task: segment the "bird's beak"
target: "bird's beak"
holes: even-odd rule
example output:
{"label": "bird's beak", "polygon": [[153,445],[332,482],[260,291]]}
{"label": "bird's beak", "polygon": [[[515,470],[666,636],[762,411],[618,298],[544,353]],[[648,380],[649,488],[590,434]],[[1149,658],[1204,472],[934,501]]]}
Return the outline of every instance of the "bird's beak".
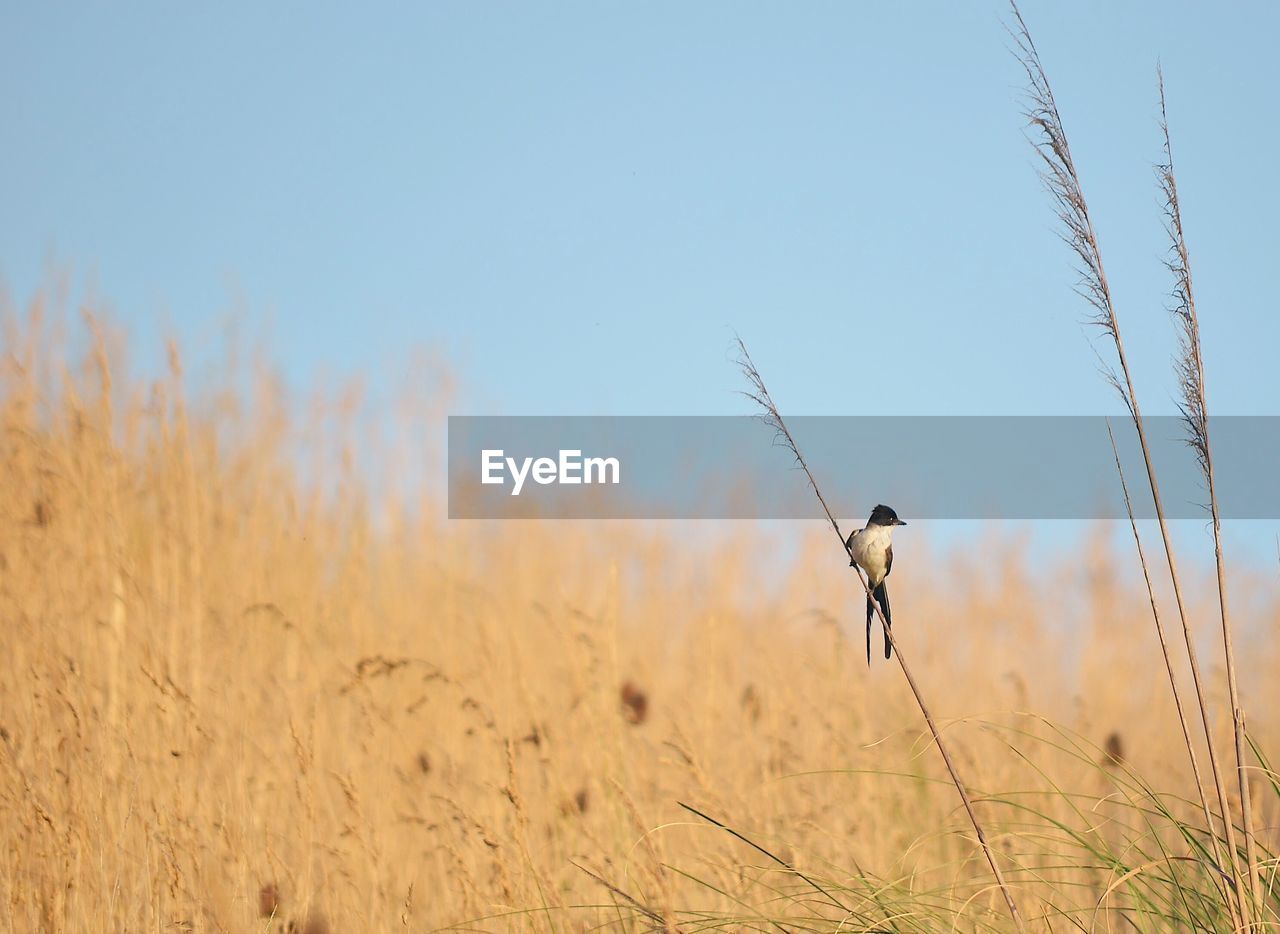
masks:
{"label": "bird's beak", "polygon": [[898,520],[896,524],[900,526],[905,526],[909,524],[904,521],[900,520]]}

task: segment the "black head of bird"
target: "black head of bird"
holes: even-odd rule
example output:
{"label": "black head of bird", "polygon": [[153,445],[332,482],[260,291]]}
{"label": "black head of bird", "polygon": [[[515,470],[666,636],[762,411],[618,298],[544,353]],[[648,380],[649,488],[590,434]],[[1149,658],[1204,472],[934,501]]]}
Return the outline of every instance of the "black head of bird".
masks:
{"label": "black head of bird", "polygon": [[876,506],[869,519],[867,525],[870,526],[906,526],[907,523],[899,519],[895,511],[890,507],[881,504]]}

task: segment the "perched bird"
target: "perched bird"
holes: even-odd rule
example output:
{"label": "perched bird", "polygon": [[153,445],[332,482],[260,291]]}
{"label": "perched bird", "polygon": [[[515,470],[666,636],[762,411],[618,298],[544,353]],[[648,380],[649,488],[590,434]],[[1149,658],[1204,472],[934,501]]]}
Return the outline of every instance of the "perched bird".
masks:
{"label": "perched bird", "polygon": [[[893,509],[884,505],[877,505],[871,514],[865,527],[851,533],[845,543],[851,555],[850,566],[859,566],[867,575],[872,594],[867,597],[866,630],[868,665],[870,661],[871,626],[874,613],[873,597],[880,605],[886,624],[891,625],[891,615],[885,580],[892,569],[893,557],[891,538],[893,527],[908,525],[899,518]],[[884,647],[886,660],[892,657],[892,645],[886,630]]]}

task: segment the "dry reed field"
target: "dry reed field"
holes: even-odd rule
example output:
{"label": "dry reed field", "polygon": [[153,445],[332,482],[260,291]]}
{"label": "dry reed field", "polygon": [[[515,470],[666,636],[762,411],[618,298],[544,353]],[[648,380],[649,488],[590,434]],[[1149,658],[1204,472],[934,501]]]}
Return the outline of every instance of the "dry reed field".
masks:
{"label": "dry reed field", "polygon": [[[432,495],[414,508],[372,492],[350,463],[322,484],[302,481],[296,451],[310,429],[290,421],[268,385],[185,402],[179,372],[150,384],[135,380],[92,321],[62,338],[39,302],[9,313],[3,369],[3,503],[0,515],[0,890],[7,930],[586,930],[607,924],[625,929],[856,930],[1005,929],[1009,921],[907,691],[890,667],[865,668],[860,639],[861,594],[822,530],[804,526],[800,551],[767,583],[758,572],[780,542],[745,525],[730,543],[682,545],[678,526],[613,523],[448,523]],[[991,532],[1001,573],[979,576],[964,553],[933,552],[923,541],[895,577],[903,649],[909,650],[1026,917],[1158,930],[1160,910],[1210,919],[1209,884],[1193,861],[1157,864],[1121,883],[1124,874],[1164,854],[1186,855],[1178,821],[1195,823],[1194,792],[1155,648],[1146,595],[1123,541],[1100,527],[1086,563],[1031,569],[1023,542]],[[1279,660],[1266,634],[1280,613],[1272,581],[1241,575],[1234,583],[1248,662],[1241,677],[1260,694]],[[1192,575],[1192,614],[1210,641],[1215,608],[1211,576]],[[1276,845],[1277,798],[1259,775],[1256,818],[1267,852]],[[1222,748],[1231,735],[1217,666],[1213,701]],[[1257,705],[1252,735],[1274,749],[1275,722]],[[325,444],[357,450],[336,412]],[[681,802],[726,825],[751,843],[681,807]],[[1164,905],[1181,884],[1189,904]]]}
{"label": "dry reed field", "polygon": [[[1274,571],[1228,561],[1222,546],[1197,311],[1160,85],[1165,162],[1156,170],[1170,240],[1171,322],[1182,340],[1173,375],[1210,511],[1199,554],[1175,554],[1166,522],[1099,524],[1076,549],[1046,562],[1025,535],[992,525],[976,550],[942,547],[919,527],[894,575],[894,661],[868,667],[862,657],[863,580],[833,543],[825,499],[743,344],[743,389],[815,495],[814,522],[762,529],[744,522],[691,539],[680,522],[448,521],[433,449],[447,397],[410,399],[408,412],[435,413],[424,452],[371,425],[355,392],[325,390],[306,403],[284,393],[265,366],[193,380],[174,345],[165,376],[141,376],[103,307],[69,310],[61,286],[0,304],[0,931],[754,931],[1265,930],[1280,926],[1280,778],[1269,763],[1280,747],[1274,704],[1280,595]],[[1104,367],[1147,453],[1143,424],[1097,236],[1046,74],[1016,7],[1010,37],[1027,76],[1029,133],[1100,340]],[[1116,474],[1117,485],[1150,491],[1160,511],[1158,482],[1148,457],[1144,475]],[[423,364],[419,384],[447,385],[439,364]]]}

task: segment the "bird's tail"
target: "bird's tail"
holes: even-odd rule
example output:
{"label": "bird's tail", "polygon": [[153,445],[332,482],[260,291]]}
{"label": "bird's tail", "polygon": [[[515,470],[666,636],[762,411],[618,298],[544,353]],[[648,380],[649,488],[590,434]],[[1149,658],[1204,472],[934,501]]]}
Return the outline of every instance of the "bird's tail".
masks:
{"label": "bird's tail", "polygon": [[874,606],[872,601],[872,597],[868,594],[866,606],[866,653],[868,666],[870,666],[871,648],[871,628],[874,615]]}
{"label": "bird's tail", "polygon": [[[887,630],[891,627],[891,614],[886,585],[883,581],[872,590],[872,592],[883,613],[886,625],[884,641],[885,660],[892,658],[892,644]],[[870,622],[870,617],[868,623],[868,655],[869,653]],[[870,598],[868,604],[869,615],[872,610]]]}

